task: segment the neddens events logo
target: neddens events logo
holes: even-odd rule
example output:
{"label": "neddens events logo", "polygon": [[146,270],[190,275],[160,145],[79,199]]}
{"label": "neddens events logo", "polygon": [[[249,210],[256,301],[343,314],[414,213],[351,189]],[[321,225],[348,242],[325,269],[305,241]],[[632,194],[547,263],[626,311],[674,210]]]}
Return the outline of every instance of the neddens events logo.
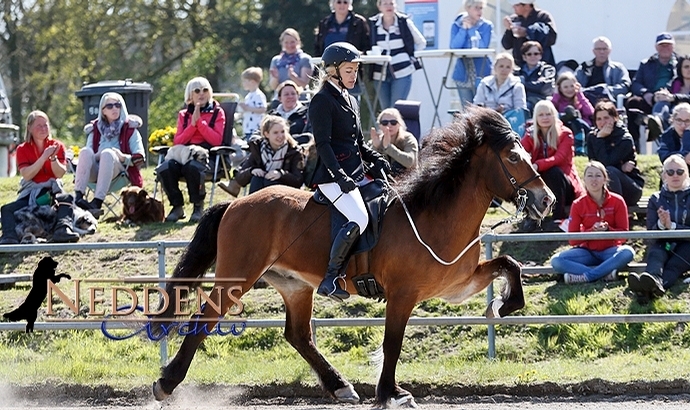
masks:
{"label": "neddens events logo", "polygon": [[[73,321],[77,318],[81,321],[101,321],[101,330],[106,337],[113,340],[124,340],[139,335],[145,336],[154,341],[159,340],[174,332],[182,336],[203,333],[207,335],[240,335],[246,327],[244,320],[229,322],[223,319],[225,315],[221,313],[221,299],[227,296],[230,306],[226,314],[232,316],[238,316],[243,312],[244,306],[240,298],[242,291],[241,284],[247,281],[243,278],[208,279],[164,278],[125,278],[103,279],[73,279],[74,300],[48,279],[47,321],[56,322]],[[71,318],[57,317],[53,300],[53,294],[76,316]],[[179,284],[173,287],[171,296],[166,289],[156,285],[145,285],[140,289],[135,290],[131,284],[160,283],[160,282],[197,283],[193,286]],[[182,322],[160,316],[171,308],[172,301],[173,316],[191,316],[190,320]],[[201,282],[216,282],[208,292],[197,284]],[[85,319],[82,307],[82,294],[89,301]],[[205,319],[203,314],[209,310],[216,315],[214,319]],[[125,323],[125,329],[114,330],[114,324]],[[209,328],[209,321],[218,322]],[[160,331],[154,331],[153,326],[154,322]],[[115,285],[124,282],[127,286]]]}

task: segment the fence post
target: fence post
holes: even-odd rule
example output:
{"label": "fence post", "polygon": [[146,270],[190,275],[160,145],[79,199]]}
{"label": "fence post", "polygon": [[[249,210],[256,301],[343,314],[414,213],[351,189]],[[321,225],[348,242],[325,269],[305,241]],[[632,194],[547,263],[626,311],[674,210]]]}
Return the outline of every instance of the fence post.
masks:
{"label": "fence post", "polygon": [[[166,251],[165,242],[160,241],[157,243],[158,261],[158,275],[159,279],[165,279],[166,275],[166,268],[165,257]],[[160,342],[159,351],[160,349],[160,361],[161,365],[165,365],[168,359],[168,349],[167,338],[162,338]],[[165,289],[166,285],[165,281],[161,280],[162,281],[158,283],[161,288]]]}
{"label": "fence post", "polygon": [[317,326],[315,318],[312,317],[311,321],[312,335],[312,340],[315,347],[317,344],[316,334],[316,330]]}
{"label": "fence post", "polygon": [[[493,324],[488,324],[488,355],[489,359],[495,359],[495,328]],[[485,240],[485,256],[487,261],[493,259],[492,245],[493,243],[492,239],[488,235],[484,238],[490,238]],[[493,298],[493,281],[487,286],[487,307],[490,304]]]}

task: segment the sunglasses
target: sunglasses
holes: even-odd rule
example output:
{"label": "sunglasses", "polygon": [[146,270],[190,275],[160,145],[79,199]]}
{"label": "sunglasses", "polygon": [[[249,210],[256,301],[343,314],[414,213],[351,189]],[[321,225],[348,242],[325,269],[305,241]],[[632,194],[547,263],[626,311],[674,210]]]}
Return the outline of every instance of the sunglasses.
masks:
{"label": "sunglasses", "polygon": [[392,120],[381,120],[380,123],[381,125],[386,126],[390,125],[394,126],[398,124],[398,121],[394,119]]}
{"label": "sunglasses", "polygon": [[335,3],[338,4],[348,4],[351,2],[348,0],[336,0]]}
{"label": "sunglasses", "polygon": [[673,176],[675,171],[675,173],[676,175],[680,176],[684,174],[685,170],[683,169],[677,169],[673,170],[674,169],[668,169],[664,172],[669,176]]}
{"label": "sunglasses", "polygon": [[122,106],[123,105],[119,102],[115,102],[117,103],[108,103],[104,105],[104,108],[107,109],[111,109],[116,108],[120,109]]}
{"label": "sunglasses", "polygon": [[209,92],[209,88],[205,88],[201,89],[199,88],[195,88],[194,91],[195,94],[198,94],[202,92],[202,91],[205,92]]}
{"label": "sunglasses", "polygon": [[537,52],[528,53],[530,52],[526,53],[525,52],[525,56],[529,56],[527,57],[534,56],[538,56],[542,54],[543,53]]}

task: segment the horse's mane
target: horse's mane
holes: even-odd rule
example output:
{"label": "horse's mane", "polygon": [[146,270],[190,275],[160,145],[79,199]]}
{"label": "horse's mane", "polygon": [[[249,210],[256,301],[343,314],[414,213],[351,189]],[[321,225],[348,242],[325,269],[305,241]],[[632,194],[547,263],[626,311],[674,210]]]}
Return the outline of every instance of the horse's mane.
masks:
{"label": "horse's mane", "polygon": [[[507,121],[496,111],[478,107],[467,107],[464,113],[460,114],[451,124],[434,130],[424,138],[419,155],[419,166],[405,174],[399,181],[396,188],[407,206],[413,214],[423,209],[435,210],[441,208],[456,196],[466,173],[473,154],[478,147],[486,142],[492,150],[500,150],[513,140],[514,134]],[[487,175],[495,170],[486,170]]]}

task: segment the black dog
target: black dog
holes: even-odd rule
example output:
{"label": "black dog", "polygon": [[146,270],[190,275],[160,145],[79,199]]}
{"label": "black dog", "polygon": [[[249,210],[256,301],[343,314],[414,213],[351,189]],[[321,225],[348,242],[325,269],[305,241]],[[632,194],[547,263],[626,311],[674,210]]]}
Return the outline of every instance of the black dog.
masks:
{"label": "black dog", "polygon": [[56,274],[55,270],[58,264],[55,260],[50,257],[44,257],[39,263],[33,275],[33,282],[32,287],[26,299],[18,308],[11,312],[2,315],[10,321],[18,321],[23,319],[27,321],[26,329],[26,333],[33,332],[34,323],[37,318],[38,310],[41,306],[47,295],[48,287],[47,281],[50,280],[54,283],[58,283],[62,278],[71,279],[70,275],[64,274]]}

